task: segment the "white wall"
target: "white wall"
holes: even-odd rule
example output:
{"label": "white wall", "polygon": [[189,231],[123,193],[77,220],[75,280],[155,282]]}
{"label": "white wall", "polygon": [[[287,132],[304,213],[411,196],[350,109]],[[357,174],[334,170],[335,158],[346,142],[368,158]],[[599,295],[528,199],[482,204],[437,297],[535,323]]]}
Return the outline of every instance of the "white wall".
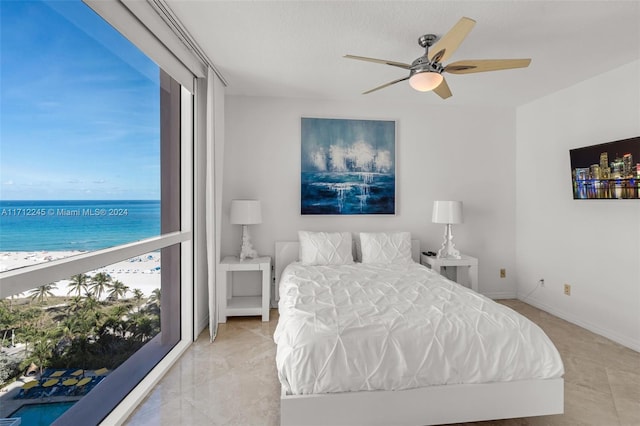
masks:
{"label": "white wall", "polygon": [[[233,254],[239,251],[241,228],[236,225],[229,225],[229,203],[233,198],[255,198],[262,201],[263,224],[250,227],[254,246],[259,253],[273,256],[275,240],[296,240],[298,230],[345,230],[354,231],[407,230],[422,241],[422,250],[437,250],[441,244],[445,226],[430,223],[433,200],[440,199],[463,200],[465,223],[454,227],[454,240],[458,249],[479,259],[479,288],[482,293],[495,297],[515,297],[515,110],[505,108],[469,108],[379,103],[372,97],[353,102],[226,96],[226,132],[223,203],[222,253]],[[300,120],[301,116],[344,118],[397,119],[397,216],[300,216]],[[507,278],[499,279],[499,268],[507,268]]]}
{"label": "white wall", "polygon": [[[527,302],[640,351],[640,200],[573,200],[572,194],[569,149],[582,147],[640,135],[640,62],[637,61],[521,107],[517,109],[517,139],[516,162],[517,181],[516,210],[517,251],[516,260],[518,296],[522,298],[534,289],[540,277],[545,279],[545,287],[537,289],[527,298]],[[564,282],[572,285],[572,296],[563,295]]]}

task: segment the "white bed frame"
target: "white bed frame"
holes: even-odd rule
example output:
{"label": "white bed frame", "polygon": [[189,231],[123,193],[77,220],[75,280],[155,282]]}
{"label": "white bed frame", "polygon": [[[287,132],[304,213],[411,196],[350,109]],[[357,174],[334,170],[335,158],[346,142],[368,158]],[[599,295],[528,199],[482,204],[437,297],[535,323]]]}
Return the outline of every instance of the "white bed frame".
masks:
{"label": "white bed frame", "polygon": [[[433,386],[399,391],[371,391],[305,395],[289,395],[283,390],[281,396],[281,425],[286,426],[316,425],[321,426],[346,425],[398,425],[417,426],[559,414],[564,412],[564,382],[562,378],[478,384],[468,384]],[[275,260],[276,298],[279,298],[278,289],[281,275],[286,265],[298,259],[299,242],[276,242]],[[412,240],[412,255],[414,260],[419,261],[420,247],[418,240]]]}

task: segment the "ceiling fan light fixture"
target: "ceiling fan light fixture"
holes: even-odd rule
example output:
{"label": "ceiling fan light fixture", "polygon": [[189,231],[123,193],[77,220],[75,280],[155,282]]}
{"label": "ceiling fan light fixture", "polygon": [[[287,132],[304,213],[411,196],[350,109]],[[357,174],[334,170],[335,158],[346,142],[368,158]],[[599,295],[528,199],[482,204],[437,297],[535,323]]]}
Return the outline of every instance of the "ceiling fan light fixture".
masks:
{"label": "ceiling fan light fixture", "polygon": [[443,80],[443,76],[439,73],[435,72],[421,72],[413,74],[410,78],[409,82],[412,88],[418,91],[423,92],[431,91],[437,87],[441,84]]}

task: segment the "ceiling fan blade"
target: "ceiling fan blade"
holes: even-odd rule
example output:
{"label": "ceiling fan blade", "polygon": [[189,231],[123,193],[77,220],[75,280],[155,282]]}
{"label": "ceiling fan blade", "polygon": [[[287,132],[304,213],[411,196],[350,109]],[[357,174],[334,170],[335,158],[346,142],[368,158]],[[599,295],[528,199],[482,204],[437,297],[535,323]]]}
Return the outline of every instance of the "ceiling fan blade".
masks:
{"label": "ceiling fan blade", "polygon": [[464,60],[455,62],[448,65],[444,68],[445,72],[456,74],[462,74],[483,72],[517,68],[521,68],[528,67],[532,59],[504,59],[502,60]]}
{"label": "ceiling fan blade", "polygon": [[442,82],[432,91],[434,92],[443,99],[445,99],[452,96],[452,93],[445,79],[443,78]]}
{"label": "ceiling fan blade", "polygon": [[393,61],[378,59],[366,57],[351,55],[345,55],[344,58],[353,59],[371,62],[389,65],[399,67],[405,69],[410,69],[411,65],[409,64]]}
{"label": "ceiling fan blade", "polygon": [[368,94],[375,91],[382,89],[402,81],[409,79],[409,76],[408,76],[390,82],[377,87],[364,92],[361,94]]}
{"label": "ceiling fan blade", "polygon": [[463,17],[444,35],[429,50],[428,57],[431,61],[442,62],[448,59],[457,49],[462,42],[473,28],[476,22],[472,19],[465,17]]}

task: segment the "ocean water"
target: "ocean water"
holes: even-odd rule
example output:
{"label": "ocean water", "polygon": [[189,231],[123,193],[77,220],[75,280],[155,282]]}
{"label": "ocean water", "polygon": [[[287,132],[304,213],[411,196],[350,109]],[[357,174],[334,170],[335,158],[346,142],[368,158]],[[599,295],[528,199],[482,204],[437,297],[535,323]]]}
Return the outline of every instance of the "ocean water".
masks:
{"label": "ocean water", "polygon": [[155,236],[160,235],[160,200],[152,200],[50,201],[0,201],[0,251],[66,251],[70,250],[91,251],[136,241]]}

